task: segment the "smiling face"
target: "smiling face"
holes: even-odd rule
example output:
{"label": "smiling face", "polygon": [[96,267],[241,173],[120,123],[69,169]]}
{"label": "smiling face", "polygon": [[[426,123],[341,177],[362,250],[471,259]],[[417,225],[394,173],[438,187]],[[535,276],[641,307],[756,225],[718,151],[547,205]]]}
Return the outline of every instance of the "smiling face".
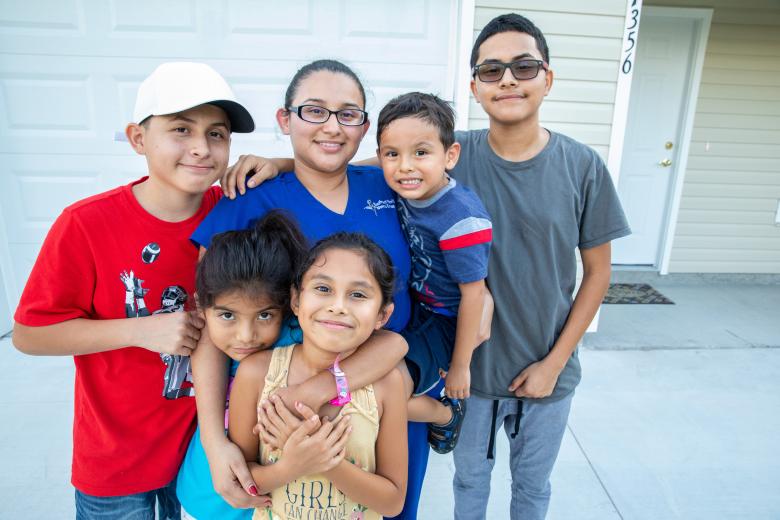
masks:
{"label": "smiling face", "polygon": [[216,296],[213,306],[206,308],[205,317],[209,335],[216,346],[234,360],[239,361],[252,353],[270,348],[278,338],[283,318],[282,310],[266,296],[255,297],[243,291],[238,290]]}
{"label": "smiling face", "polygon": [[392,312],[392,304],[384,306],[382,300],[382,292],[375,277],[371,274],[364,255],[351,250],[331,248],[324,251],[306,272],[302,279],[300,290],[293,290],[291,306],[297,316],[304,338],[304,343],[330,353],[349,353],[365,342],[372,333],[384,325]]}
{"label": "smiling face", "polygon": [[153,181],[176,192],[189,195],[203,194],[226,170],[229,157],[230,135],[229,119],[222,109],[213,105],[202,105],[176,114],[150,117],[143,125],[129,124],[126,133],[131,144],[136,151],[146,157],[150,177]]}
{"label": "smiling face", "polygon": [[432,124],[418,117],[404,117],[393,121],[382,130],[378,154],[387,184],[403,198],[414,200],[427,200],[441,190],[448,182],[446,171],[454,167],[458,160],[460,145],[455,143],[445,150],[438,129]]}
{"label": "smiling face", "polygon": [[[508,67],[499,81],[493,82],[483,82],[477,76],[471,80],[471,89],[476,99],[483,107],[492,121],[507,125],[526,124],[538,124],[538,113],[540,105],[552,86],[553,74],[551,70],[540,70],[536,78],[525,80],[516,80]],[[515,31],[509,31],[496,34],[486,39],[479,48],[478,65],[488,62],[498,62],[507,63],[525,58],[540,60],[544,60],[532,35]]]}
{"label": "smiling face", "polygon": [[[281,109],[277,113],[277,120],[283,133],[290,136],[294,152],[294,157],[297,171],[302,167],[312,171],[327,174],[344,172],[348,163],[354,156],[362,139],[369,127],[368,121],[363,126],[344,126],[338,123],[334,114],[324,123],[318,124],[302,120],[292,111]],[[364,109],[364,100],[356,81],[345,74],[321,70],[310,74],[300,81],[292,101],[292,106],[309,105],[317,105],[333,111],[351,108]]]}

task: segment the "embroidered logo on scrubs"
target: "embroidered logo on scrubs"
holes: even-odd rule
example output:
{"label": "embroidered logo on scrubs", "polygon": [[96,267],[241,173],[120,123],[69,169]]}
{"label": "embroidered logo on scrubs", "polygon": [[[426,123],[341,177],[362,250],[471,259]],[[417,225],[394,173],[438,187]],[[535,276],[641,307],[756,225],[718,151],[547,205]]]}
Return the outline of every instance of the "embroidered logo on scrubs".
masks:
{"label": "embroidered logo on scrubs", "polygon": [[379,210],[388,209],[395,209],[395,201],[392,199],[373,201],[371,199],[367,199],[367,205],[363,208],[369,211],[373,211],[376,216]]}

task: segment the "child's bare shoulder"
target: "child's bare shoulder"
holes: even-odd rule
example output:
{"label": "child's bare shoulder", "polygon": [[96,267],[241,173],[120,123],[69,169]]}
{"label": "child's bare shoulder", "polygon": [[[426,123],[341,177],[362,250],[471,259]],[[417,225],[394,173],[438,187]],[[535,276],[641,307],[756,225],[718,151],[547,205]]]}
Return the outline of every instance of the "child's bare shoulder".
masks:
{"label": "child's bare shoulder", "polygon": [[239,364],[236,374],[236,378],[258,380],[263,381],[268,371],[273,353],[273,349],[256,352],[243,359]]}

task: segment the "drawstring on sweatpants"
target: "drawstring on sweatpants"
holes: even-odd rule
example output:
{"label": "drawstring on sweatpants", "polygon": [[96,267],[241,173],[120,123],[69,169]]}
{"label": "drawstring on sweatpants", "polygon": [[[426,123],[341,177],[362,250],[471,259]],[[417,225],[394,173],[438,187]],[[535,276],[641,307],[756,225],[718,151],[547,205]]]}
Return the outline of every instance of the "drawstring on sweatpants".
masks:
{"label": "drawstring on sweatpants", "polygon": [[497,400],[493,400],[492,413],[491,426],[491,430],[487,452],[487,459],[492,460],[494,459],[495,438],[496,434],[496,424],[499,401]]}
{"label": "drawstring on sweatpants", "polygon": [[[489,441],[487,451],[487,459],[494,460],[496,430],[496,426],[499,404],[499,400],[493,400],[492,409],[491,427]],[[514,421],[513,432],[509,435],[512,439],[516,438],[519,432],[523,406],[522,400],[518,399],[517,402],[517,410]]]}
{"label": "drawstring on sweatpants", "polygon": [[511,435],[512,440],[519,434],[520,421],[522,414],[523,405],[522,400],[518,399],[517,402],[517,412],[515,417],[513,433]]}

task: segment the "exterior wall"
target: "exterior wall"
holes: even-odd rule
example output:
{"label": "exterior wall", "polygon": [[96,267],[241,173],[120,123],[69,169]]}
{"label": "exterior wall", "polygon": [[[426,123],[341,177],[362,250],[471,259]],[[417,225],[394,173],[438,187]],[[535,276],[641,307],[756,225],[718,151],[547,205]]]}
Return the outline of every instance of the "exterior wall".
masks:
{"label": "exterior wall", "polygon": [[780,55],[780,6],[776,0],[646,0],[644,5],[661,5],[675,7],[713,7],[713,19],[707,46],[687,168],[670,264],[669,272],[780,273],[780,228],[774,224],[780,193]]}
{"label": "exterior wall", "polygon": [[[550,50],[550,65],[555,73],[553,88],[542,106],[540,114],[542,124],[549,129],[566,134],[594,148],[607,161],[626,5],[626,0],[596,0],[585,2],[578,0],[556,0],[552,2],[541,2],[537,0],[476,0],[473,40],[488,21],[502,13],[515,12],[531,19],[545,34]],[[471,97],[469,113],[469,128],[484,128],[488,126],[487,115]]]}

